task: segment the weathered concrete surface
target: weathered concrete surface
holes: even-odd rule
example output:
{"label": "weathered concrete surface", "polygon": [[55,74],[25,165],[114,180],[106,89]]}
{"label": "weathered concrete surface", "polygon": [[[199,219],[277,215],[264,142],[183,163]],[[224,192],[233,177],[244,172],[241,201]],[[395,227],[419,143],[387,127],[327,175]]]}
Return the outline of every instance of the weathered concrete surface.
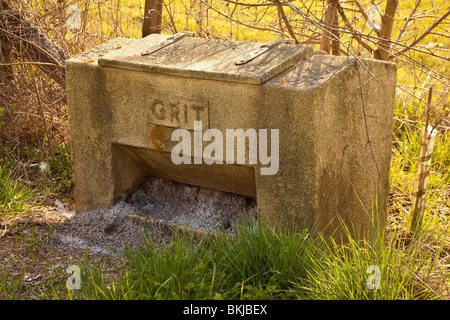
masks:
{"label": "weathered concrete surface", "polygon": [[[210,63],[207,72],[191,70],[187,60],[184,70],[178,69],[171,73],[170,64],[160,52],[160,60],[148,57],[150,66],[146,66],[144,57],[133,48],[147,48],[162,41],[169,36],[153,35],[140,40],[115,39],[95,49],[66,61],[67,92],[74,175],[74,197],[78,211],[107,207],[132,190],[148,175],[199,186],[256,197],[260,216],[288,231],[311,228],[315,225],[330,232],[339,225],[338,216],[358,235],[365,235],[370,228],[372,209],[381,228],[386,220],[396,69],[395,64],[363,59],[364,65],[352,58],[310,54],[312,50],[292,45],[282,45],[290,48],[282,50],[302,59],[297,62],[290,60],[292,67],[276,65],[274,74],[266,72],[270,59],[263,55],[242,66],[243,70],[252,70],[240,78],[237,65],[227,74],[224,60],[217,69]],[[228,129],[279,129],[279,169],[276,175],[260,175],[261,164],[189,164],[174,165],[169,154],[177,142],[171,141],[171,134],[175,128],[193,129],[191,123],[193,119],[203,120],[204,129],[215,128],[224,132]],[[199,106],[196,113],[186,114],[187,121],[175,118],[170,111],[173,106]],[[152,110],[156,102],[159,109],[166,108],[167,112],[156,117]],[[179,57],[172,51],[183,51],[174,45],[165,55]],[[158,61],[165,61],[166,68],[158,68]],[[199,39],[204,47],[212,40]],[[256,44],[242,46],[246,50],[253,49]]]}
{"label": "weathered concrete surface", "polygon": [[[260,49],[264,50],[264,43],[229,41],[185,37],[170,45],[160,49],[159,44],[168,38],[164,35],[153,35],[132,43],[122,50],[112,52],[100,58],[100,65],[125,69],[165,74],[224,81],[243,82],[253,84],[261,84],[312,53],[312,48],[308,46],[280,45],[256,57],[250,63],[236,64],[252,55]],[[153,54],[145,55],[149,52]]]}

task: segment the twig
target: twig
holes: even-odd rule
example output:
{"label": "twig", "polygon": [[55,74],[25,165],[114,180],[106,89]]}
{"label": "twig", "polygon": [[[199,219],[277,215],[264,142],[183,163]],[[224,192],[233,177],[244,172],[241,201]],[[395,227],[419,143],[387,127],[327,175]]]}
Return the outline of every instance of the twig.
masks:
{"label": "twig", "polygon": [[299,43],[297,38],[290,23],[289,22],[284,10],[279,0],[274,0],[277,7],[286,26],[291,37],[294,39],[296,45],[297,44]]}
{"label": "twig", "polygon": [[368,44],[363,41],[362,40],[360,36],[356,33],[346,15],[341,5],[338,2],[337,9],[343,20],[346,26],[352,33],[352,35],[358,43],[359,43],[367,50],[371,53],[373,53],[374,49],[368,45]]}
{"label": "twig", "polygon": [[[411,50],[426,54],[434,57],[448,61],[450,61],[450,58],[443,56],[438,55],[431,52],[422,50],[416,46],[412,47],[409,45],[402,44],[402,43],[391,40],[386,40],[390,45],[394,45],[399,46],[404,48],[404,52],[396,54],[395,56],[397,57],[402,54],[406,51]],[[369,34],[365,34],[356,30],[346,30],[342,28],[339,28],[339,32],[354,35],[358,35],[358,36],[366,38],[369,42],[375,43],[379,41],[379,37],[373,36]],[[398,52],[401,50],[393,48],[391,49]],[[312,20],[308,21],[308,22],[314,25],[315,25]],[[338,28],[331,27],[330,30],[337,29]],[[334,37],[330,36],[329,38],[331,39]],[[310,30],[311,31],[315,32],[316,31]],[[392,58],[391,56],[390,59]]]}
{"label": "twig", "polygon": [[274,32],[274,33],[281,34],[280,30],[269,28],[258,27],[233,18],[231,17],[230,17],[221,11],[216,8],[205,2],[205,5],[213,10],[219,14],[232,21],[244,26],[258,30]]}
{"label": "twig", "polygon": [[[50,146],[50,140],[48,134],[47,127],[43,111],[42,101],[40,96],[37,84],[35,79],[33,77],[33,80],[37,96],[39,105],[39,109],[38,107],[41,116],[44,128],[44,131],[45,137],[47,140],[47,145]],[[45,140],[44,138],[43,146],[44,148],[44,144]]]}
{"label": "twig", "polygon": [[[381,175],[378,164],[376,160],[375,156],[370,139],[370,137],[367,120],[367,116],[365,108],[365,104],[363,90],[363,86],[361,84],[359,89],[362,106],[365,129],[367,141],[373,162],[374,162],[377,170],[378,176],[379,177]],[[360,84],[362,83],[360,71],[358,62],[356,65],[358,76],[359,82]]]}
{"label": "twig", "polygon": [[240,5],[246,7],[255,7],[268,6],[272,6],[275,4],[271,3],[260,3],[254,4],[241,2],[230,0],[222,0],[233,4]]}
{"label": "twig", "polygon": [[411,227],[410,231],[415,233],[419,231],[422,225],[424,209],[425,207],[425,198],[427,187],[429,172],[429,165],[430,165],[436,133],[433,127],[429,126],[429,115],[431,107],[432,89],[431,87],[429,90],[427,112],[426,117],[426,121],[423,132],[423,136],[421,142],[420,152],[418,164],[418,184],[416,197],[414,207],[412,213]]}
{"label": "twig", "polygon": [[[360,13],[361,13],[365,20],[367,22],[369,18],[368,17],[366,13],[362,7],[358,0],[355,0],[355,2],[357,6]],[[377,35],[379,35],[380,30],[375,28],[374,30]]]}
{"label": "twig", "polygon": [[176,24],[173,17],[173,13],[172,13],[168,4],[167,5],[165,1],[164,0],[163,4],[166,9],[166,11],[168,14],[172,28],[173,28],[173,33],[178,33],[178,31],[176,27]]}
{"label": "twig", "polygon": [[0,63],[0,66],[5,66],[22,65],[41,65],[54,66],[58,66],[58,65],[53,63],[37,62],[18,62],[16,63]]}
{"label": "twig", "polygon": [[390,58],[396,57],[401,54],[413,47],[418,43],[426,36],[436,27],[450,14],[450,10],[449,10],[438,19],[430,26],[417,38],[409,45],[406,47],[400,50],[396,53],[390,56]]}
{"label": "twig", "polygon": [[421,0],[417,0],[415,7],[414,7],[406,21],[400,31],[398,35],[398,36],[395,41],[398,42],[401,38],[405,32],[416,11],[421,2]]}
{"label": "twig", "polygon": [[[63,50],[54,43],[41,31],[39,27],[35,26],[25,18],[21,11],[13,9],[3,2],[5,11],[0,11],[0,36],[6,39],[15,47],[18,52],[25,53],[26,58],[31,62],[38,62],[41,64],[35,64],[51,78],[63,87],[65,87],[65,60],[69,57]],[[42,63],[54,63],[49,65]]]}
{"label": "twig", "polygon": [[[325,28],[319,23],[311,19],[299,8],[293,5],[287,0],[282,0],[282,4],[290,8],[295,12],[301,15],[303,19],[322,30]],[[361,59],[354,53],[350,50],[348,46],[344,43],[337,37],[333,34],[331,34],[331,37],[335,40],[339,42],[357,61],[361,63],[361,64],[373,78],[377,78],[376,77],[373,73]]]}
{"label": "twig", "polygon": [[55,60],[56,63],[54,65],[61,68],[65,68],[66,67],[62,64],[58,63],[58,59],[53,55],[45,49],[35,43],[24,38],[6,30],[2,28],[0,28],[0,32],[2,32],[15,38],[19,40],[27,43],[36,48],[40,50],[44,53],[48,55],[50,57]]}

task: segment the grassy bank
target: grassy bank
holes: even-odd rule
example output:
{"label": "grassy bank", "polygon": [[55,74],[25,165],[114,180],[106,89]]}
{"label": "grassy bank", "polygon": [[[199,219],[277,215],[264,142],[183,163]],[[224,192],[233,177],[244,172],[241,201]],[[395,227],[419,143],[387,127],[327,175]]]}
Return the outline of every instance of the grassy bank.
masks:
{"label": "grassy bank", "polygon": [[[27,287],[26,267],[19,276],[13,277],[5,270],[0,271],[0,288],[1,298],[12,299],[28,298],[47,299],[209,299],[368,299],[433,299],[446,298],[450,275],[442,264],[442,247],[437,251],[431,250],[427,244],[428,237],[445,236],[430,232],[412,239],[407,246],[395,237],[388,238],[381,232],[375,242],[371,244],[353,239],[345,246],[339,245],[330,239],[326,240],[313,233],[306,232],[288,235],[277,232],[268,226],[258,223],[252,228],[242,226],[235,237],[217,235],[197,241],[183,234],[175,234],[169,243],[162,243],[149,238],[141,249],[126,249],[124,253],[116,257],[95,257],[85,254],[74,259],[63,255],[58,258],[64,263],[55,264],[55,256],[42,268],[49,274],[44,283],[37,287]],[[29,234],[16,241],[27,241],[29,250],[36,252],[44,249],[46,243]],[[69,265],[77,267],[80,275],[78,289],[69,289],[67,285],[74,284],[66,271]]]}

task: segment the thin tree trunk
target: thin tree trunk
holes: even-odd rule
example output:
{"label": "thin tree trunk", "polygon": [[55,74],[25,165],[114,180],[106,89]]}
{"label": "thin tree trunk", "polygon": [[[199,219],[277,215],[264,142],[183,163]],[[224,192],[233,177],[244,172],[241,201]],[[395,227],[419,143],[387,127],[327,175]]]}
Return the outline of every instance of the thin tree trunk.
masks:
{"label": "thin tree trunk", "polygon": [[418,166],[418,185],[414,208],[412,212],[411,227],[411,232],[418,232],[422,227],[423,218],[425,206],[425,202],[428,183],[429,170],[435,141],[436,133],[436,129],[429,124],[429,115],[431,106],[432,92],[432,87],[429,90],[426,121],[421,142]]}
{"label": "thin tree trunk", "polygon": [[339,34],[338,31],[333,30],[337,24],[337,10],[338,0],[327,0],[325,11],[324,20],[324,28],[322,31],[322,37],[320,49],[330,54],[331,47],[333,47],[333,52],[339,51],[339,41],[336,41],[335,36]]}
{"label": "thin tree trunk", "polygon": [[150,34],[157,33],[161,33],[162,17],[163,4],[163,0],[145,0],[144,19],[142,33],[142,38]]}
{"label": "thin tree trunk", "polygon": [[383,15],[381,28],[379,34],[378,48],[375,50],[374,55],[375,59],[381,60],[385,60],[385,61],[389,60],[390,54],[390,43],[395,14],[398,6],[398,0],[387,0],[384,16]]}
{"label": "thin tree trunk", "polygon": [[334,12],[335,12],[334,20],[333,24],[333,28],[332,32],[334,36],[332,42],[332,54],[335,55],[340,55],[340,42],[338,41],[339,37],[339,33],[338,16],[337,7],[339,3],[336,0],[336,4]]}

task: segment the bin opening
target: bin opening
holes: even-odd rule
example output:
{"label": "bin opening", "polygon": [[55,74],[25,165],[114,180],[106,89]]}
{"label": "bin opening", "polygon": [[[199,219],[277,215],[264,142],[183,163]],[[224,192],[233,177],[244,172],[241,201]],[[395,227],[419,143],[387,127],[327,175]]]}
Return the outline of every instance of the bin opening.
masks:
{"label": "bin opening", "polygon": [[256,219],[257,207],[255,197],[240,195],[232,193],[180,183],[165,179],[148,176],[143,181],[132,193],[127,195],[124,200],[131,208],[133,212],[137,212],[141,216],[153,220],[158,220],[168,222],[176,223],[182,226],[189,226],[215,232],[231,232],[235,229],[236,225],[249,225]]}

